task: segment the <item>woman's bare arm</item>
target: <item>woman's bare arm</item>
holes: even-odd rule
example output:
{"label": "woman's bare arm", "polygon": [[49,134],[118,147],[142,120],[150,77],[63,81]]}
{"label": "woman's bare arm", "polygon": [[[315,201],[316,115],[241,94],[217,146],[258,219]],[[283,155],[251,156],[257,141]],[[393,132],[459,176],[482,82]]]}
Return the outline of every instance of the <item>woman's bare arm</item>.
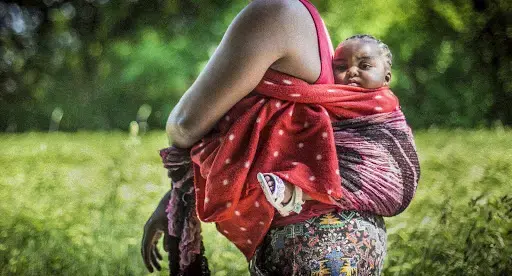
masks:
{"label": "woman's bare arm", "polygon": [[282,14],[289,12],[289,7],[285,0],[275,1],[258,0],[251,3],[237,16],[228,29],[219,46],[197,79],[182,97],[171,113],[167,123],[167,133],[175,146],[186,148],[191,146],[202,137],[207,134],[220,118],[233,106],[256,87],[268,68],[276,61],[286,56],[288,45],[288,36],[284,27],[289,16]]}

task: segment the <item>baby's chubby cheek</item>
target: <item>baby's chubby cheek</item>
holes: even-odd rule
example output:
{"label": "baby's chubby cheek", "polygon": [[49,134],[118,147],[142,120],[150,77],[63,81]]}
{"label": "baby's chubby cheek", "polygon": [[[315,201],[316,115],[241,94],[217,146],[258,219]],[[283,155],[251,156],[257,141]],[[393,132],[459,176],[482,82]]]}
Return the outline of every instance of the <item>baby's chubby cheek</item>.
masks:
{"label": "baby's chubby cheek", "polygon": [[343,84],[344,77],[343,74],[338,74],[334,73],[334,83],[337,84]]}

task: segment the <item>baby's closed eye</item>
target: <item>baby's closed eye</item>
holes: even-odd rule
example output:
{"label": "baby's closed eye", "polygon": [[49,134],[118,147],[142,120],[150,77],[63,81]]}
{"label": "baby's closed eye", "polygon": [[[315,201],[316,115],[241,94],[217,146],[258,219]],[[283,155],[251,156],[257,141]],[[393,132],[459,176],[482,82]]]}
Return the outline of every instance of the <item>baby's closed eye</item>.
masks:
{"label": "baby's closed eye", "polygon": [[360,65],[360,68],[364,69],[362,70],[367,70],[371,68],[373,66],[369,63],[363,62],[365,63],[361,63]]}

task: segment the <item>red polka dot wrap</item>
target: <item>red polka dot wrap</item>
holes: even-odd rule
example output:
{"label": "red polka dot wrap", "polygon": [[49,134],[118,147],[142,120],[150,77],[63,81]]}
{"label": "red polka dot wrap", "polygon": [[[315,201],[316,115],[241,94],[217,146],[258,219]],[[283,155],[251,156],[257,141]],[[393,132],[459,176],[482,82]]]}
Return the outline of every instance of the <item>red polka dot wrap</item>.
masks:
{"label": "red polka dot wrap", "polygon": [[249,260],[269,229],[275,210],[267,201],[256,178],[257,172],[272,172],[288,182],[300,187],[318,201],[329,204],[343,197],[341,190],[337,156],[331,122],[374,114],[391,112],[399,109],[398,98],[386,87],[371,90],[352,86],[322,84],[313,85],[296,78],[268,71],[264,78],[254,91],[237,103],[218,123],[215,129],[192,147],[191,156],[193,163],[197,213],[200,219],[207,222],[216,222],[218,230],[231,240]]}

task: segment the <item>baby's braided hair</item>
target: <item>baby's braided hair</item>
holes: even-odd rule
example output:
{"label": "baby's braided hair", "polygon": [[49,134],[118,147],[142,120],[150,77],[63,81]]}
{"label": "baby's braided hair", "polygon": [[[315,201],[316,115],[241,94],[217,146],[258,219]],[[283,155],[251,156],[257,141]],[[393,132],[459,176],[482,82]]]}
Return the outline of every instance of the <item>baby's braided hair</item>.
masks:
{"label": "baby's braided hair", "polygon": [[364,34],[359,34],[350,37],[344,40],[344,42],[350,40],[357,39],[371,41],[377,43],[377,44],[380,48],[382,50],[382,54],[386,56],[388,60],[387,61],[388,64],[391,68],[392,64],[392,54],[388,46],[384,43],[373,36],[372,35]]}

